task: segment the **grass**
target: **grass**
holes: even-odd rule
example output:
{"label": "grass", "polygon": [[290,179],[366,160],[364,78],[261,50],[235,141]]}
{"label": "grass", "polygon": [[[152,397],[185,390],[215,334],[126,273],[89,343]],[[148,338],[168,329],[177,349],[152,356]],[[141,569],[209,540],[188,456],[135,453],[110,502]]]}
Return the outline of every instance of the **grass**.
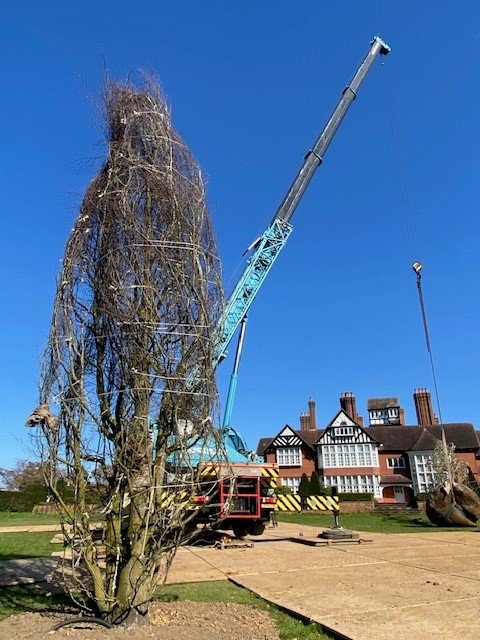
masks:
{"label": "grass", "polygon": [[[290,615],[252,593],[227,581],[217,581],[201,583],[164,586],[157,594],[157,600],[166,601],[188,600],[198,602],[229,602],[254,606],[267,612],[276,624],[281,640],[332,640],[332,636],[322,631],[320,626],[314,623],[308,624]],[[53,605],[72,605],[68,597],[64,595],[51,595],[34,586],[0,588],[0,620],[12,615],[28,612],[45,610]]]}
{"label": "grass", "polygon": [[52,532],[44,532],[26,533],[22,532],[20,533],[0,533],[0,561],[38,557],[50,556],[53,551],[62,550],[62,544],[50,544],[53,534]]}
{"label": "grass", "polygon": [[0,512],[0,527],[13,526],[24,526],[48,524],[59,524],[59,518],[55,515],[37,514],[30,512]]}
{"label": "grass", "polygon": [[32,585],[30,586],[24,586],[6,587],[0,588],[0,621],[9,616],[29,612],[41,611],[49,608],[53,605],[71,605],[71,600],[65,595],[56,595],[43,592],[38,586]]}
{"label": "grass", "polygon": [[[425,514],[421,513],[413,515],[388,515],[376,513],[358,513],[340,514],[339,518],[341,526],[357,531],[388,533],[408,533],[452,531],[464,531],[469,529],[454,527],[439,527],[431,524]],[[290,513],[277,512],[277,517],[280,522],[314,526],[319,528],[332,527],[334,524],[332,515],[323,515],[316,512]]]}
{"label": "grass", "polygon": [[212,582],[171,585],[165,585],[157,595],[157,599],[162,601],[185,600],[200,602],[230,602],[254,606],[267,612],[276,624],[281,640],[331,640],[332,636],[322,631],[320,626],[314,623],[309,624],[283,611],[274,605],[269,603],[247,590],[226,581],[216,581]]}

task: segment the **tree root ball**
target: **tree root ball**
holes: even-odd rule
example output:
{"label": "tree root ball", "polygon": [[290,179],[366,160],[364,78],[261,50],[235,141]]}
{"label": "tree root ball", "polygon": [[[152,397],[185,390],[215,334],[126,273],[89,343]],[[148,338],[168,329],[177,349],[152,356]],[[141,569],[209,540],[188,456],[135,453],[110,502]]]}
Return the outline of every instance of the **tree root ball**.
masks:
{"label": "tree root ball", "polygon": [[475,527],[477,521],[480,517],[480,498],[473,490],[462,484],[454,483],[453,490],[449,492],[442,486],[438,486],[429,492],[426,503],[426,514],[432,524],[439,526]]}

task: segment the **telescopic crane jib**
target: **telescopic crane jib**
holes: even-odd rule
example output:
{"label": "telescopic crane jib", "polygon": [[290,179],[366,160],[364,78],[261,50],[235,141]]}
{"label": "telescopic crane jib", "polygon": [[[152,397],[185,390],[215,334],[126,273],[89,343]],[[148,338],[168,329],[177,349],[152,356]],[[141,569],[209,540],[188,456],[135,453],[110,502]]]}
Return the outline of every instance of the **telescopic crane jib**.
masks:
{"label": "telescopic crane jib", "polygon": [[226,308],[219,324],[221,335],[216,354],[216,364],[225,358],[228,346],[240,324],[242,324],[233,373],[231,378],[223,424],[224,430],[230,427],[240,359],[244,336],[245,324],[247,313],[261,286],[277,257],[285,245],[292,230],[290,221],[302,197],[316,170],[320,165],[327,150],[350,105],[356,97],[359,88],[378,55],[387,55],[391,48],[377,35],[370,44],[370,48],[354,75],[350,83],[343,91],[341,97],[327,123],[314,145],[308,152],[301,167],[266,231],[248,248],[247,252],[253,251],[244,271],[227,302]]}

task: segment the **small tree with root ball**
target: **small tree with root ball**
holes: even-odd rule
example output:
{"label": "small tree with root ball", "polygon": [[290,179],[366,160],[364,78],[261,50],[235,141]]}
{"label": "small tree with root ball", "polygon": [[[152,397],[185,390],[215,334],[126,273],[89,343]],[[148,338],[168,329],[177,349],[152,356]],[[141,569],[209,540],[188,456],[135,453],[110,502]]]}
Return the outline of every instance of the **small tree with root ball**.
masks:
{"label": "small tree with root ball", "polygon": [[[68,586],[77,601],[113,623],[145,620],[156,585],[163,583],[178,545],[187,538],[195,513],[190,502],[200,484],[199,459],[224,460],[223,446],[213,423],[218,408],[214,366],[218,332],[216,328],[223,306],[220,266],[205,199],[204,186],[197,163],[171,123],[171,115],[158,86],[148,78],[140,90],[127,83],[108,83],[105,90],[104,113],[108,151],[104,164],[87,189],[75,225],[67,244],[56,292],[50,336],[43,363],[39,406],[28,420],[40,448],[50,490],[64,523],[64,532],[73,555]],[[93,531],[86,496],[93,482],[98,482],[98,500],[105,522],[99,541]],[[65,502],[58,487],[57,478],[67,478],[74,495],[73,507]]]}

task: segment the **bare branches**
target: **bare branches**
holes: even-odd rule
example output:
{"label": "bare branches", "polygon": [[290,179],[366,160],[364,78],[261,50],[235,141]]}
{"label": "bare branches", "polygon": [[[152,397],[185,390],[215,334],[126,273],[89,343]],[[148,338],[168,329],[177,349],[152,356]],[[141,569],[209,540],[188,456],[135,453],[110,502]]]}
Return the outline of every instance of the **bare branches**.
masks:
{"label": "bare branches", "polygon": [[[53,467],[64,467],[75,489],[74,510],[61,503],[54,486],[64,519],[70,523],[75,565],[83,564],[90,579],[79,579],[85,596],[93,600],[99,613],[119,621],[133,610],[143,614],[157,582],[157,572],[166,570],[193,514],[189,502],[199,482],[196,459],[191,458],[192,444],[206,456],[221,457],[221,445],[211,422],[216,408],[216,390],[213,366],[217,323],[223,304],[219,261],[205,200],[204,187],[198,165],[172,125],[170,113],[158,86],[147,78],[146,87],[139,91],[129,84],[110,83],[105,90],[104,108],[108,145],[108,158],[86,191],[76,224],[68,241],[57,288],[50,338],[44,361],[40,398],[42,405],[59,405],[59,416],[54,429],[47,418],[36,420],[43,432],[42,444]],[[106,520],[102,543],[106,552],[105,570],[99,568],[98,549],[91,532],[86,498],[94,481]]]}

